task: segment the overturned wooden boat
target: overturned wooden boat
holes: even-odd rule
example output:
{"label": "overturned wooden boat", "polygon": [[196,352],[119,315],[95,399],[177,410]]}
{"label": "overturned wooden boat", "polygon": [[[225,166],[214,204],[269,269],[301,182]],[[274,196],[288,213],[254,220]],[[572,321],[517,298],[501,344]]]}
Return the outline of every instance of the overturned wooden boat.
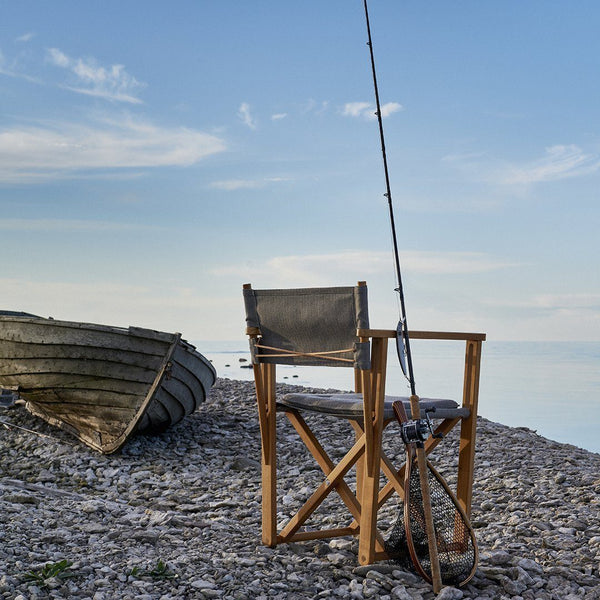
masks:
{"label": "overturned wooden boat", "polygon": [[21,312],[0,311],[0,387],[16,390],[31,413],[70,432],[89,446],[104,453],[116,452],[133,433],[159,433],[196,410],[216,380],[216,372],[211,363],[177,333],[166,333],[135,327],[124,328],[43,318]]}

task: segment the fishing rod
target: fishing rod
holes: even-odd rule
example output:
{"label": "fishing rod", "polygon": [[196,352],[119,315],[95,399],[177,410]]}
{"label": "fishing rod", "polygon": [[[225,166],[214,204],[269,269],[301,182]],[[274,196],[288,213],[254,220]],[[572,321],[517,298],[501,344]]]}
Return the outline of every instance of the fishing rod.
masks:
{"label": "fishing rod", "polygon": [[[396,338],[398,355],[402,369],[410,384],[411,394],[410,400],[411,422],[407,417],[403,402],[395,402],[393,408],[400,425],[402,438],[406,448],[406,459],[404,490],[404,507],[397,520],[390,537],[386,542],[386,551],[392,557],[402,557],[404,546],[408,548],[410,558],[418,573],[431,583],[435,594],[447,583],[463,585],[472,578],[476,568],[478,552],[475,537],[467,516],[445,482],[427,460],[424,444],[429,436],[442,437],[441,433],[435,434],[426,410],[425,419],[421,419],[419,398],[416,394],[397,240],[385,144],[382,118],[368,10],[367,0],[363,0],[366,19],[373,80],[386,185],[386,189],[393,243],[400,308],[400,321],[397,327]],[[403,363],[405,355],[408,371]]]}
{"label": "fishing rod", "polygon": [[[400,312],[400,320],[397,327],[397,335],[396,340],[398,357],[404,374],[409,382],[412,396],[416,396],[416,389],[414,377],[408,327],[407,321],[397,238],[388,168],[382,117],[377,80],[367,1],[363,0],[365,13],[368,38],[367,44],[369,48],[376,105],[376,114],[378,122],[386,186],[386,191],[384,195],[387,199],[388,205],[394,252],[397,287],[395,291],[399,294]],[[403,358],[406,357],[406,366]]]}

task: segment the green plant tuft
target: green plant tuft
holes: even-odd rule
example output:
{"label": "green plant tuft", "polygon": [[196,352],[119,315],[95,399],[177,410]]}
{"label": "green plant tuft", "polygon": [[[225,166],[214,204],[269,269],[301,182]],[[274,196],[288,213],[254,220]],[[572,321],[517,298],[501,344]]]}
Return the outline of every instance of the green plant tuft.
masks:
{"label": "green plant tuft", "polygon": [[150,577],[154,579],[169,579],[178,578],[177,574],[170,570],[169,565],[159,558],[156,565],[148,569],[141,569],[135,565],[127,574],[128,576],[135,577]]}
{"label": "green plant tuft", "polygon": [[47,588],[50,580],[54,578],[61,579],[66,579],[74,577],[76,574],[68,570],[73,564],[72,562],[65,559],[54,563],[46,563],[44,566],[37,569],[28,571],[24,576],[25,581],[33,582],[43,588]]}

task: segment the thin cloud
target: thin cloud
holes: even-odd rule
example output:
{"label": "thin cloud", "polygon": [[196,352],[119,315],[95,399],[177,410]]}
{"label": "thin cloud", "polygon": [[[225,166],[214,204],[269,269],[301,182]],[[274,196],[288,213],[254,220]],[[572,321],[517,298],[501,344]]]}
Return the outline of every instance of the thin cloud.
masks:
{"label": "thin cloud", "polygon": [[540,294],[519,302],[514,302],[509,305],[521,308],[529,308],[537,311],[541,310],[552,311],[582,311],[587,310],[600,311],[600,294],[588,293],[567,293],[565,294]]}
{"label": "thin cloud", "polygon": [[257,124],[256,120],[252,115],[250,109],[250,105],[244,101],[240,106],[237,115],[246,126],[253,130],[257,129]]}
{"label": "thin cloud", "polygon": [[[236,265],[215,269],[215,273],[221,275],[235,275],[241,277],[259,279],[268,278],[273,281],[288,282],[295,282],[310,285],[321,282],[342,280],[350,278],[355,272],[375,274],[391,272],[392,260],[390,252],[344,251],[343,252],[319,255],[287,256],[273,257],[264,263],[244,266]],[[402,253],[402,271],[434,275],[448,275],[482,273],[510,267],[515,265],[481,253],[469,252],[436,252],[406,251]]]}
{"label": "thin cloud", "polygon": [[67,55],[62,52],[56,48],[51,48],[47,50],[47,58],[50,63],[56,66],[64,68],[68,68],[71,62]]}
{"label": "thin cloud", "polygon": [[257,180],[252,180],[236,179],[217,181],[211,183],[209,187],[226,191],[236,191],[242,189],[254,189],[263,188],[271,183],[276,183],[288,181],[288,178],[276,177]]}
{"label": "thin cloud", "polygon": [[21,232],[60,232],[64,233],[83,232],[95,232],[97,233],[108,232],[112,233],[121,231],[125,232],[136,231],[156,230],[161,229],[157,226],[151,226],[145,225],[104,221],[92,221],[68,219],[32,219],[0,218],[0,231]]}
{"label": "thin cloud", "polygon": [[355,117],[363,116],[367,113],[365,112],[373,109],[373,105],[368,102],[353,102],[345,104],[342,110],[342,115],[346,116]]}
{"label": "thin cloud", "polygon": [[[357,118],[364,118],[368,120],[373,120],[377,118],[376,112],[376,108],[372,103],[366,102],[351,102],[344,105],[341,111],[341,115]],[[382,118],[386,118],[395,113],[403,110],[403,106],[401,104],[394,102],[391,102],[381,105],[381,114]]]}
{"label": "thin cloud", "polygon": [[37,35],[33,32],[28,32],[24,34],[18,37],[17,37],[15,41],[18,42],[24,43],[28,42],[36,36]]}
{"label": "thin cloud", "polygon": [[14,59],[10,65],[5,56],[0,48],[0,75],[3,75],[15,78],[23,79],[32,83],[41,84],[42,82],[38,79],[20,72],[17,69],[16,62]]}
{"label": "thin cloud", "polygon": [[[524,330],[529,332],[530,339],[549,340],[563,339],[596,341],[600,332],[600,293],[573,292],[560,294],[540,294],[522,298],[505,298],[495,297],[487,301],[489,314],[510,314],[510,318],[501,325],[497,326],[500,339],[518,339]],[[511,327],[515,327],[514,332],[510,332]]]}
{"label": "thin cloud", "polygon": [[216,181],[210,184],[210,188],[218,189],[226,191],[234,191],[242,189],[253,189],[258,188],[264,186],[264,182],[253,180],[249,180],[234,179],[230,180]]}
{"label": "thin cloud", "polygon": [[389,102],[381,105],[381,113],[383,119],[397,112],[404,110],[403,106],[401,104],[394,102]]}
{"label": "thin cloud", "polygon": [[329,101],[324,101],[318,102],[312,98],[311,98],[301,106],[300,109],[301,114],[306,114],[313,113],[311,114],[321,115],[326,112],[329,106]]}
{"label": "thin cloud", "polygon": [[590,174],[600,169],[600,160],[598,156],[586,154],[582,149],[575,145],[556,145],[546,148],[546,156],[519,167],[511,167],[501,175],[502,182],[508,184],[531,184],[550,181],[555,181]]}
{"label": "thin cloud", "polygon": [[469,153],[448,155],[443,158],[444,162],[463,172],[466,176],[473,180],[502,185],[517,186],[526,186],[541,183],[588,175],[600,170],[600,157],[595,154],[586,154],[578,145],[556,145],[546,148],[544,156],[520,165],[507,163],[499,165],[497,161],[483,153]]}
{"label": "thin cloud", "polygon": [[286,113],[276,113],[278,114],[274,114],[271,116],[271,120],[276,121],[284,119],[289,115]]}
{"label": "thin cloud", "polygon": [[[93,282],[75,282],[67,280],[20,279],[0,278],[0,284],[4,305],[42,316],[51,316],[57,319],[109,324],[115,326],[135,325],[165,331],[182,331],[187,339],[205,339],[212,322],[218,323],[214,339],[219,339],[223,334],[223,323],[227,323],[228,315],[235,314],[239,307],[238,299],[209,294],[207,289],[198,290],[193,288],[173,285],[163,286],[159,279],[139,284],[94,278]],[[198,314],[211,315],[212,318],[198,324]]]}
{"label": "thin cloud", "polygon": [[27,183],[74,176],[109,169],[116,170],[173,166],[188,166],[225,149],[225,143],[220,138],[198,131],[181,127],[177,128],[165,128],[146,122],[127,117],[88,124],[68,123],[62,122],[0,130],[0,182]]}
{"label": "thin cloud", "polygon": [[449,275],[483,273],[511,267],[520,266],[516,263],[504,261],[484,253],[472,252],[443,252],[421,251],[410,251],[403,253],[402,262],[406,269],[417,272],[438,275],[451,274]]}
{"label": "thin cloud", "polygon": [[107,100],[135,104],[143,103],[135,94],[146,85],[138,81],[132,76],[127,73],[123,65],[117,64],[106,67],[97,64],[96,60],[92,58],[72,58],[57,48],[49,48],[47,52],[47,60],[54,66],[68,70],[74,78],[74,84],[63,84],[65,88],[77,93],[102,98]]}

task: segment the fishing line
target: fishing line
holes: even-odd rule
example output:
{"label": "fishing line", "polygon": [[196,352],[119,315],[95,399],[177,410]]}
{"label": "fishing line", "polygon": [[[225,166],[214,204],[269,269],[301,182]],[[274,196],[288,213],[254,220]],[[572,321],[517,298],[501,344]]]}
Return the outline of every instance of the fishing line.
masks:
{"label": "fishing line", "polygon": [[416,395],[416,389],[414,377],[408,327],[403,288],[399,254],[389,174],[386,151],[382,116],[371,33],[367,0],[363,0],[365,13],[368,38],[367,44],[369,48],[376,105],[376,114],[378,122],[385,179],[386,191],[384,195],[387,199],[392,236],[397,286],[395,290],[398,294],[400,306],[400,320],[398,324],[396,340],[398,357],[403,371],[409,382],[412,396]]}

